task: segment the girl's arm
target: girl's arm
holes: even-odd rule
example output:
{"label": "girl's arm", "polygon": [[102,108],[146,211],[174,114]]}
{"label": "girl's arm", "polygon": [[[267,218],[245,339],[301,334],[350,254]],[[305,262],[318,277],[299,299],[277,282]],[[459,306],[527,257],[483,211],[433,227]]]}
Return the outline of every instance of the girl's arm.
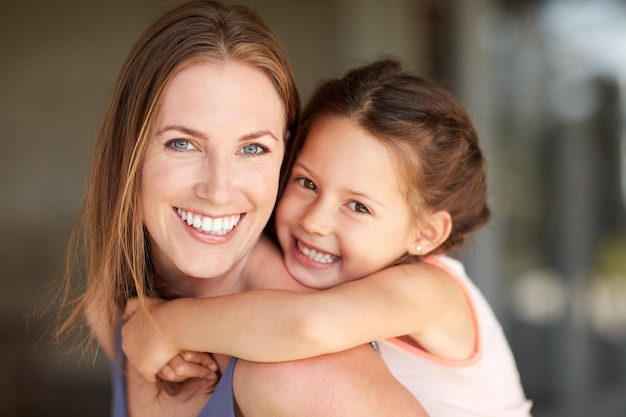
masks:
{"label": "girl's arm", "polygon": [[474,349],[473,326],[467,303],[459,286],[443,271],[427,262],[388,268],[369,277],[322,291],[305,293],[281,290],[260,290],[207,299],[181,299],[163,303],[151,311],[160,331],[156,331],[143,314],[130,320],[124,328],[124,349],[128,357],[144,376],[153,375],[181,350],[223,353],[254,361],[267,362],[294,360],[340,351],[372,341],[396,336],[409,335],[421,346],[435,354],[454,359],[465,359]]}

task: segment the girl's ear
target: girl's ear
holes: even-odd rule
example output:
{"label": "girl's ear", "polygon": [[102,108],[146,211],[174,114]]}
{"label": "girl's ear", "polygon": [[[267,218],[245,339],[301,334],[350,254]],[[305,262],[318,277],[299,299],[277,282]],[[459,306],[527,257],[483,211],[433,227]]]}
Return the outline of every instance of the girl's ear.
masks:
{"label": "girl's ear", "polygon": [[432,213],[422,220],[416,230],[416,235],[412,246],[408,250],[408,254],[423,256],[437,249],[450,235],[452,227],[452,220],[449,212],[443,210]]}

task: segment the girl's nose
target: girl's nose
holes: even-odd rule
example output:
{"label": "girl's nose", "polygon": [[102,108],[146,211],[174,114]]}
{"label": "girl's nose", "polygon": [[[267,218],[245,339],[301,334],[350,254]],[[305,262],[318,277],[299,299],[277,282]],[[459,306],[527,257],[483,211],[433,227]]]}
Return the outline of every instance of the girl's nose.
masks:
{"label": "girl's nose", "polygon": [[319,197],[316,201],[309,205],[300,220],[300,224],[306,232],[323,236],[329,235],[332,231],[332,221],[330,209]]}

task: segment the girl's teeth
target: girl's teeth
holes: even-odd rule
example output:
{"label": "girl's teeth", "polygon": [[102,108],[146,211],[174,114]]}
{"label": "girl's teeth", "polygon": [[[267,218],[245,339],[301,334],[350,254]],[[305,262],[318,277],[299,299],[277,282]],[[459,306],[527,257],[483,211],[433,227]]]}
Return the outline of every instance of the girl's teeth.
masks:
{"label": "girl's teeth", "polygon": [[318,253],[316,250],[307,248],[301,245],[299,241],[297,243],[298,250],[310,259],[320,263],[329,263],[333,262],[336,258],[335,256],[330,254]]}

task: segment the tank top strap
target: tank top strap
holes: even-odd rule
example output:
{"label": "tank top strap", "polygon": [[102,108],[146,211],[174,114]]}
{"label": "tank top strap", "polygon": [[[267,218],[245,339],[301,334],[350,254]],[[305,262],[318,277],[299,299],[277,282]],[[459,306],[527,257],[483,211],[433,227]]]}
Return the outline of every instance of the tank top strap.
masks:
{"label": "tank top strap", "polygon": [[227,368],[221,377],[215,390],[212,394],[208,402],[198,416],[199,417],[235,417],[233,385],[233,378],[235,366],[237,358],[232,357]]}
{"label": "tank top strap", "polygon": [[[226,369],[221,377],[215,390],[212,394],[209,400],[198,416],[199,417],[235,417],[234,405],[233,382],[234,369],[237,359],[232,357]],[[111,374],[112,390],[111,417],[128,417],[126,391],[126,382],[124,373],[125,359],[122,348],[121,325],[118,330],[116,340],[117,360],[111,360]]]}
{"label": "tank top strap", "polygon": [[110,369],[111,369],[112,398],[111,407],[111,417],[128,417],[126,391],[126,381],[124,372],[125,364],[125,357],[122,349],[121,324],[116,333],[116,351],[117,357],[111,361]]}

